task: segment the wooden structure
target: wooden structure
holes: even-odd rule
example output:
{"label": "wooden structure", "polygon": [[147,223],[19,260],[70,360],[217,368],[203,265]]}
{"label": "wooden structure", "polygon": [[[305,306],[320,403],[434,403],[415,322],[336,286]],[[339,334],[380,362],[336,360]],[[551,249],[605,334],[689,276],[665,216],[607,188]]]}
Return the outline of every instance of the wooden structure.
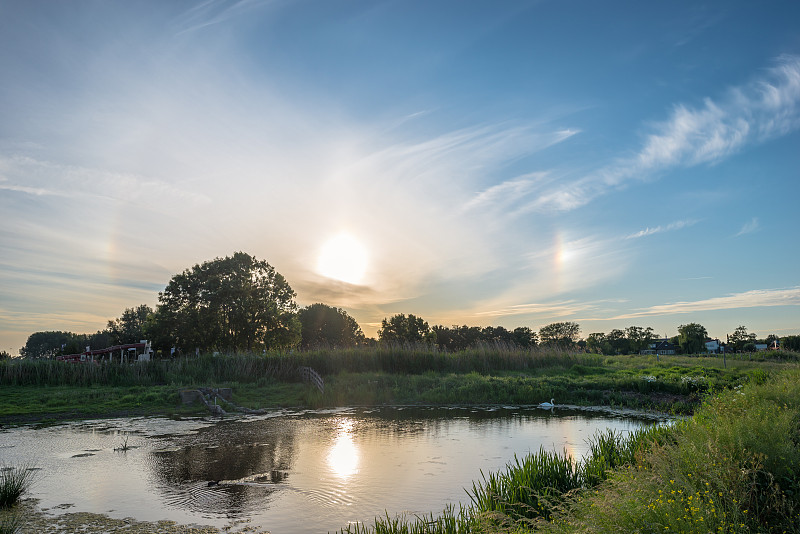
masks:
{"label": "wooden structure", "polygon": [[90,347],[86,347],[86,351],[80,353],[56,356],[56,360],[72,363],[108,361],[113,361],[118,354],[119,362],[150,361],[153,352],[150,341],[142,340],[138,343],[133,343],[113,346],[102,349],[91,350]]}
{"label": "wooden structure", "polygon": [[316,371],[309,367],[299,367],[298,370],[304,382],[309,383],[317,387],[318,390],[322,393],[324,393],[324,382],[322,378]]}

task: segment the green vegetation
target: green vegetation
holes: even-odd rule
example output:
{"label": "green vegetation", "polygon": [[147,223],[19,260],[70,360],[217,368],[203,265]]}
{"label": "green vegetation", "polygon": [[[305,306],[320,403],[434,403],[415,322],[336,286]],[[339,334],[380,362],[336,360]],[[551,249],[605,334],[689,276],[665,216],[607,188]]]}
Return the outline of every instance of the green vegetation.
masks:
{"label": "green vegetation", "polygon": [[0,508],[7,508],[16,504],[21,496],[28,491],[33,481],[34,471],[28,466],[24,466],[10,467],[4,466],[0,468]]}
{"label": "green vegetation", "polygon": [[800,532],[800,370],[795,366],[779,374],[709,397],[693,418],[667,427],[650,427],[626,437],[606,433],[594,438],[588,458],[577,463],[565,455],[541,451],[510,463],[504,472],[486,475],[469,492],[472,502],[468,508],[446,509],[439,517],[378,517],[372,525],[350,525],[340,531],[347,534],[493,532],[515,533],[720,532]]}
{"label": "green vegetation", "polygon": [[[501,344],[487,345],[453,353],[438,350],[428,345],[416,344],[257,354],[213,355],[123,364],[112,362],[75,364],[43,359],[12,359],[0,360],[0,422],[37,422],[41,420],[101,416],[198,413],[203,407],[179,405],[179,390],[210,386],[232,388],[236,405],[257,409],[280,407],[321,407],[351,405],[412,404],[535,404],[554,397],[559,404],[598,405],[647,409],[685,414],[692,413],[705,395],[763,379],[796,359],[796,354],[774,351],[733,357],[645,356],[606,356],[541,348],[525,350]],[[300,366],[312,367],[325,378],[324,394],[302,383],[297,370]]]}

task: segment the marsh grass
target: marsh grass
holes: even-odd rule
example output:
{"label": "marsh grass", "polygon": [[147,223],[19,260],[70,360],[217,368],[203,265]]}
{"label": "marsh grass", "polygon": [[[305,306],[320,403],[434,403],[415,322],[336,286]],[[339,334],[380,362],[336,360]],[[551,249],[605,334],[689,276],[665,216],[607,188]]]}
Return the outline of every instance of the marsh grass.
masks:
{"label": "marsh grass", "polygon": [[10,507],[17,503],[22,495],[28,491],[34,480],[35,472],[29,465],[10,467],[6,466],[0,467],[0,509]]}
{"label": "marsh grass", "polygon": [[0,534],[17,534],[21,529],[23,525],[23,521],[21,515],[15,511],[0,509]]}
{"label": "marsh grass", "polygon": [[[694,411],[704,396],[751,382],[759,382],[787,364],[777,362],[729,361],[726,368],[721,358],[707,357],[602,356],[542,348],[526,350],[502,344],[489,344],[450,354],[427,345],[398,345],[258,354],[204,355],[126,364],[111,362],[72,364],[49,360],[0,360],[0,421],[25,422],[37,418],[61,419],[100,415],[161,414],[197,413],[199,408],[179,405],[177,392],[181,389],[209,386],[234,388],[235,404],[255,409],[296,406],[321,407],[349,405],[409,404],[535,404],[554,397],[561,404],[616,406],[688,414]],[[323,394],[303,385],[297,370],[303,366],[312,367],[325,377],[326,390]]]}
{"label": "marsh grass", "polygon": [[483,476],[468,492],[472,504],[457,515],[449,508],[439,518],[399,517],[376,519],[375,525],[343,528],[342,533],[468,532],[521,533],[715,532],[734,533],[757,532],[800,533],[800,370],[794,367],[761,382],[755,381],[739,389],[720,392],[708,398],[693,418],[667,426],[653,426],[625,435],[606,432],[592,437],[589,455],[580,463],[566,456],[543,451],[513,460],[504,471]]}
{"label": "marsh grass", "polygon": [[795,368],[761,384],[753,384],[738,391],[723,392],[708,401],[692,419],[676,426],[669,439],[654,447],[629,468],[616,470],[596,491],[584,493],[570,502],[543,532],[639,532],[668,531],[691,532],[800,532],[800,373]]}

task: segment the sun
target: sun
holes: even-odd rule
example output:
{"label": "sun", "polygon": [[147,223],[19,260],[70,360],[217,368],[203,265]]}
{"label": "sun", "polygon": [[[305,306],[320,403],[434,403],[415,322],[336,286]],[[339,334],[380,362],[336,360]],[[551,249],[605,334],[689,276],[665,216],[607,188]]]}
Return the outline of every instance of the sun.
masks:
{"label": "sun", "polygon": [[363,280],[367,266],[367,251],[360,241],[348,233],[342,233],[329,239],[321,249],[318,261],[318,272],[324,276],[352,284],[358,284]]}

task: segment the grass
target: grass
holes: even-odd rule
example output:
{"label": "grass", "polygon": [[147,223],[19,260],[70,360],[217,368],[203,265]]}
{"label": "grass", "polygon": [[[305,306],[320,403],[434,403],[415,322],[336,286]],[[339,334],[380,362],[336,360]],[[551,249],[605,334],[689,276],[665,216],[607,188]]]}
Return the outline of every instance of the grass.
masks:
{"label": "grass", "polygon": [[[788,365],[785,361],[795,357],[790,353],[760,362],[740,354],[737,358],[670,356],[608,356],[570,353],[551,349],[521,350],[499,344],[482,346],[452,354],[426,346],[395,346],[286,353],[215,355],[131,363],[70,364],[48,360],[0,360],[0,424],[105,416],[203,413],[201,407],[179,406],[177,393],[181,389],[208,386],[233,388],[235,404],[255,409],[281,407],[324,407],[350,405],[411,404],[535,404],[554,397],[559,404],[601,405],[691,414],[706,394],[761,380]],[[324,395],[303,384],[296,370],[301,366],[311,366],[325,377]]]}
{"label": "grass", "polygon": [[376,518],[373,524],[348,525],[340,533],[461,533],[465,532],[522,533],[713,532],[739,533],[750,532],[800,533],[800,370],[796,366],[771,377],[710,396],[691,419],[666,427],[650,427],[625,437],[609,433],[594,436],[587,459],[577,463],[565,455],[543,451],[516,459],[503,471],[486,475],[469,490],[471,505],[456,512],[450,507],[435,517],[404,516]]}
{"label": "grass", "polygon": [[655,449],[634,466],[616,473],[601,491],[582,495],[546,532],[684,531],[725,532],[800,532],[800,373],[795,369],[763,383],[720,394],[708,402],[691,420],[676,428],[673,441]]}
{"label": "grass", "polygon": [[0,470],[0,509],[4,508],[8,508],[16,504],[22,495],[28,491],[33,481],[34,475],[34,471],[28,466],[23,466],[11,467],[3,466]]}
{"label": "grass", "polygon": [[0,534],[17,534],[20,530],[23,524],[20,514],[0,509]]}

